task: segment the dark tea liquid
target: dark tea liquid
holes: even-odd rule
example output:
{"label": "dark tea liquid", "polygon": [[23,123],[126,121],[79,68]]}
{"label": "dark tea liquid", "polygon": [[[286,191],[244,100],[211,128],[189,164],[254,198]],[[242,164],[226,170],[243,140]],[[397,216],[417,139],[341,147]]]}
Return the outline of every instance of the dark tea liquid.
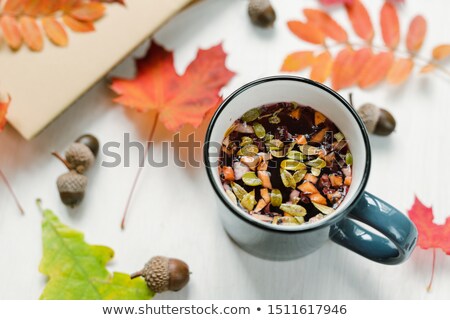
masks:
{"label": "dark tea liquid", "polygon": [[351,180],[352,156],[344,136],[332,121],[310,107],[291,102],[281,102],[275,104],[265,105],[247,112],[231,126],[224,137],[221,154],[221,164],[219,168],[223,185],[227,194],[234,203],[256,219],[269,223],[291,226],[318,221],[328,214],[332,214],[342,201],[347,193]]}

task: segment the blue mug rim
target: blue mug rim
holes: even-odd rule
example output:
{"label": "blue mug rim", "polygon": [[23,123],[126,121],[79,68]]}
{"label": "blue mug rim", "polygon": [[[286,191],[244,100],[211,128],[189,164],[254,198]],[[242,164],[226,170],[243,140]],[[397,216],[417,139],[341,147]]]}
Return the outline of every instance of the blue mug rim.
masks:
{"label": "blue mug rim", "polygon": [[[205,137],[205,141],[203,153],[207,174],[214,191],[224,205],[241,220],[263,230],[279,233],[304,233],[314,231],[337,223],[347,215],[361,198],[364,192],[370,174],[371,164],[371,149],[368,134],[364,123],[350,103],[346,100],[338,93],[327,86],[309,79],[297,76],[280,75],[263,77],[243,85],[228,96],[220,105],[214,114],[208,126]],[[285,230],[274,229],[258,222],[252,217],[243,215],[239,208],[230,204],[224,197],[223,193],[220,192],[219,187],[215,182],[209,158],[209,147],[212,130],[218,118],[221,113],[233,99],[247,90],[259,84],[280,80],[287,81],[295,81],[305,83],[316,87],[323,90],[336,98],[345,106],[356,121],[362,134],[366,152],[366,161],[364,170],[364,174],[356,192],[354,200],[345,211],[328,219],[326,223],[322,224],[313,224],[310,228],[303,230],[289,230],[292,228],[285,228]]]}

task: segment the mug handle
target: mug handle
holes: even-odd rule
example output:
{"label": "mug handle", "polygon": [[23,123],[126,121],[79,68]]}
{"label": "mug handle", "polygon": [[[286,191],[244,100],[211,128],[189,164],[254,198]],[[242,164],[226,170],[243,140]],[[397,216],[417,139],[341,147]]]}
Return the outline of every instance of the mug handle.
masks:
{"label": "mug handle", "polygon": [[[418,234],[416,227],[409,218],[393,207],[382,200],[374,196],[366,191],[348,215],[348,216],[330,228],[330,239],[336,243],[360,255],[369,259],[380,263],[392,265],[399,264],[407,260],[414,248],[417,240]],[[383,237],[372,232],[351,220],[352,219],[362,222],[375,229],[385,237]]]}

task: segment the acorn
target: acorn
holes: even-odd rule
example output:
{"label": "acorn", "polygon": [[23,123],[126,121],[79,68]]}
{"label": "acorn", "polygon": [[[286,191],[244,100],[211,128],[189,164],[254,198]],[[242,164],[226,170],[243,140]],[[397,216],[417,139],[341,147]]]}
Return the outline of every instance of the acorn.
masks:
{"label": "acorn", "polygon": [[57,182],[57,186],[61,199],[64,204],[73,208],[74,207],[80,204],[84,197],[85,192],[88,180],[88,178],[79,173],[72,169],[71,171],[62,175],[58,177]]}
{"label": "acorn", "polygon": [[395,129],[396,125],[396,121],[393,116],[390,112],[382,108],[380,108],[375,105],[370,103],[366,103],[361,106],[357,111],[359,115],[363,121],[369,133],[371,133],[382,136],[386,136],[391,134]]}
{"label": "acorn", "polygon": [[142,270],[132,274],[131,279],[142,276],[145,280],[149,289],[156,293],[161,293],[169,290],[172,291],[179,291],[188,283],[190,276],[189,268],[187,264],[181,260],[159,256],[155,256],[147,262]]}
{"label": "acorn", "polygon": [[81,174],[85,173],[92,165],[95,161],[95,157],[91,149],[84,144],[75,142],[71,144],[65,153],[65,157],[67,161],[74,170]]}
{"label": "acorn", "polygon": [[87,146],[92,152],[95,158],[97,156],[99,149],[99,143],[98,139],[94,136],[90,134],[86,134],[79,137],[75,140],[75,142],[83,144]]}
{"label": "acorn", "polygon": [[266,28],[268,27],[272,27],[276,19],[276,14],[269,0],[250,0],[248,6],[248,14],[253,24],[257,25],[257,26]]}

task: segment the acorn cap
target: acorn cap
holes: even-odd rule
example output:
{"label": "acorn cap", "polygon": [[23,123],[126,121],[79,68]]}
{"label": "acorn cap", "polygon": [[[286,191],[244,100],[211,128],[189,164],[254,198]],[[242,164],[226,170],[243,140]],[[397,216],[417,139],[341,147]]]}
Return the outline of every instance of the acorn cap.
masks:
{"label": "acorn cap", "polygon": [[74,141],[85,145],[91,150],[95,157],[97,156],[99,149],[99,143],[98,139],[94,136],[90,134],[86,134],[79,137]]}
{"label": "acorn cap", "polygon": [[58,177],[57,182],[58,191],[59,191],[62,202],[67,205],[73,207],[77,206],[83,199],[88,180],[89,179],[73,170]]}
{"label": "acorn cap", "polygon": [[65,157],[66,159],[73,169],[82,174],[94,163],[95,157],[93,153],[89,147],[84,144],[77,142],[73,142],[69,147],[65,153]]}
{"label": "acorn cap", "polygon": [[169,290],[169,266],[168,268],[169,263],[169,259],[161,256],[157,256],[152,258],[149,262],[146,263],[142,272],[144,278],[148,286],[152,291],[156,293],[160,293]]}
{"label": "acorn cap", "polygon": [[274,22],[276,19],[276,14],[269,0],[250,0],[248,7],[248,13],[251,19],[252,23],[258,26],[263,27],[269,27],[273,26]]}

